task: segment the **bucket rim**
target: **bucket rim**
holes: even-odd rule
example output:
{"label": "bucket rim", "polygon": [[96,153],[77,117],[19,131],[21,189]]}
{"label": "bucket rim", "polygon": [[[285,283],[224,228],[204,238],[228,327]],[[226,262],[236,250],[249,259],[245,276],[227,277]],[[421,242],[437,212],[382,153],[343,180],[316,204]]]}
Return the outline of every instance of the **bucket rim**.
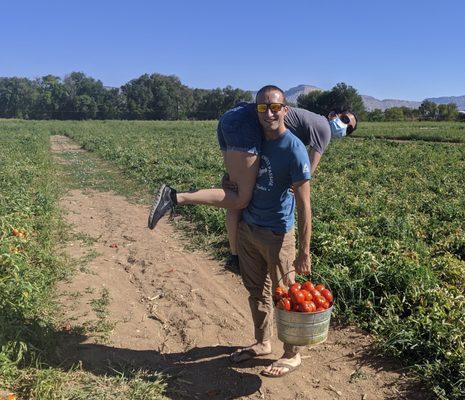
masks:
{"label": "bucket rim", "polygon": [[277,310],[288,313],[293,313],[301,315],[313,315],[322,313],[330,311],[332,311],[334,304],[334,302],[333,302],[330,307],[324,310],[320,311],[308,312],[304,312],[289,310],[290,311],[280,309],[276,306],[274,306],[274,309]]}

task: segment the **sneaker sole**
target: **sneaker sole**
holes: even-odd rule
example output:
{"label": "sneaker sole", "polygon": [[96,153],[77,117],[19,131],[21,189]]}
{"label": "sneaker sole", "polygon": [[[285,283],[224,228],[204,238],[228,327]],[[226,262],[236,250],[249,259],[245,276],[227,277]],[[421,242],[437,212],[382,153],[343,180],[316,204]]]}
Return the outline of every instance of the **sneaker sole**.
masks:
{"label": "sneaker sole", "polygon": [[161,196],[166,186],[166,185],[163,184],[159,190],[158,194],[155,198],[149,214],[148,223],[148,228],[153,230],[155,227],[160,218],[159,217],[156,221],[155,218],[155,212],[160,202],[161,198]]}

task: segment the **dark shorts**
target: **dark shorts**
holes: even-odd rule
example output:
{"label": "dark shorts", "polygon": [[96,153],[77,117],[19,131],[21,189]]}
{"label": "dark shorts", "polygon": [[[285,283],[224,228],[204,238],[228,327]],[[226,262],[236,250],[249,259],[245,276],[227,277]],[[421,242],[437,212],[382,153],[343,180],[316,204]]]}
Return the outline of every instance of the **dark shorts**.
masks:
{"label": "dark shorts", "polygon": [[217,131],[218,141],[222,151],[239,151],[257,155],[261,152],[262,132],[259,122],[252,104],[243,103],[228,111],[219,120]]}

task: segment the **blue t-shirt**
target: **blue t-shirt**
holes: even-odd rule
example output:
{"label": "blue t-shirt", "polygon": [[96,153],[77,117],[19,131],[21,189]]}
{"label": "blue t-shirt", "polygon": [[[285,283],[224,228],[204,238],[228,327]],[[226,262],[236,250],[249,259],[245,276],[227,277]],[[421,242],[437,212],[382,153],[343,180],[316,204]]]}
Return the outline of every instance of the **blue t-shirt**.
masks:
{"label": "blue t-shirt", "polygon": [[248,206],[243,213],[243,218],[246,223],[255,225],[269,229],[277,233],[285,233],[291,230],[294,224],[295,197],[290,190],[291,184],[304,180],[310,179],[310,161],[304,144],[288,130],[279,138],[271,141],[263,140],[259,171],[257,177],[252,199]]}

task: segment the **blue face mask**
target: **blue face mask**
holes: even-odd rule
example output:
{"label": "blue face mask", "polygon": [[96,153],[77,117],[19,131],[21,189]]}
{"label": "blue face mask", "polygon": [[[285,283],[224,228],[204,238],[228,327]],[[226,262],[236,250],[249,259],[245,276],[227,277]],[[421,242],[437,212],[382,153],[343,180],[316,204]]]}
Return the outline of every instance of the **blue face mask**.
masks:
{"label": "blue face mask", "polygon": [[329,121],[330,126],[331,130],[331,136],[334,138],[341,138],[345,136],[346,136],[347,127],[348,126],[339,119],[338,117],[334,119]]}

